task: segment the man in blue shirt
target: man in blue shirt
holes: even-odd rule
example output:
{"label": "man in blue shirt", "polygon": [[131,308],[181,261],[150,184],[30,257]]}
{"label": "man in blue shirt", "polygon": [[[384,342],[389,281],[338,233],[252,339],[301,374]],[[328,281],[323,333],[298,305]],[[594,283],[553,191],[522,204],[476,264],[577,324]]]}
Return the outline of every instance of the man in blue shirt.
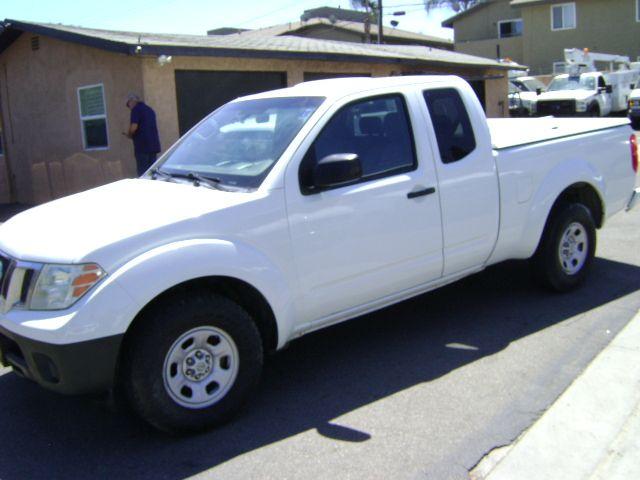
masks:
{"label": "man in blue shirt", "polygon": [[127,97],[126,105],[131,111],[129,131],[124,134],[133,140],[138,176],[142,175],[155,161],[160,150],[160,144],[156,121],[156,116],[154,111],[140,99],[139,95],[131,94]]}

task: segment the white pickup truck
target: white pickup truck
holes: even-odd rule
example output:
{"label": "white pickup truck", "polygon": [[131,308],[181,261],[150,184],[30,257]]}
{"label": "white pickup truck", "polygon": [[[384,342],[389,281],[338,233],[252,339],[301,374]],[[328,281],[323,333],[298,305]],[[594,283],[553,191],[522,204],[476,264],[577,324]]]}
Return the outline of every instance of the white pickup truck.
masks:
{"label": "white pickup truck", "polygon": [[0,326],[1,359],[17,373],[61,394],[113,390],[122,394],[143,419],[164,430],[198,430],[227,420],[253,393],[261,375],[264,356],[304,334],[432,290],[507,259],[531,259],[537,278],[555,290],[566,291],[583,281],[594,256],[597,229],[615,212],[632,207],[640,193],[634,189],[637,155],[631,153],[628,119],[504,119],[488,121],[470,86],[457,76],[338,79],[313,82],[235,100],[212,113],[169,149],[142,178],[124,180],[38,206],[16,216],[0,227],[2,275]]}

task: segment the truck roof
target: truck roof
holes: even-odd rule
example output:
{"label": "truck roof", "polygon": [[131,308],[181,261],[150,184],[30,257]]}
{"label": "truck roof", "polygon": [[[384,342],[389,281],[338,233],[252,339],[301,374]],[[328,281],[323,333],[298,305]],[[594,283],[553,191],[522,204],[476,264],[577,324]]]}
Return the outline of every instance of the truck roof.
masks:
{"label": "truck roof", "polygon": [[288,96],[319,96],[335,98],[341,98],[351,94],[371,91],[387,87],[395,87],[418,84],[426,85],[444,83],[453,86],[465,82],[462,78],[450,75],[415,75],[413,76],[379,77],[375,78],[367,77],[349,77],[303,82],[292,87],[265,92],[238,98],[241,100]]}

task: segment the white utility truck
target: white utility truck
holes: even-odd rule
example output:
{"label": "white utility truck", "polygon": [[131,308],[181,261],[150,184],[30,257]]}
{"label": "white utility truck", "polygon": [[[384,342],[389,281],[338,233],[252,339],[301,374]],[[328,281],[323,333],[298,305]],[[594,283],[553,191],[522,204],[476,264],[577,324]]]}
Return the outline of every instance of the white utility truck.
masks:
{"label": "white utility truck", "polygon": [[[622,112],[626,110],[629,95],[640,80],[640,70],[625,56],[590,52],[586,49],[564,49],[567,73],[555,76],[545,91],[540,93],[537,99],[537,116],[588,116],[592,117],[605,116],[615,112]],[[597,67],[597,63],[604,63],[608,66],[600,72]]]}
{"label": "white utility truck", "polygon": [[165,431],[198,430],[224,422],[253,394],[260,378],[265,356],[300,336],[443,286],[507,259],[531,259],[536,278],[554,290],[568,291],[585,279],[596,249],[596,231],[614,214],[633,205],[640,193],[634,190],[638,156],[631,150],[629,119],[487,119],[470,85],[451,75],[323,80],[237,99],[211,113],[168,150],[142,178],[123,180],[45,204],[17,215],[0,227],[2,275],[0,322],[1,359],[17,373],[59,393],[118,391],[146,421]]}
{"label": "white utility truck", "polygon": [[538,96],[538,92],[543,90],[547,87],[538,79],[531,76],[518,76],[520,77],[509,78],[510,85],[509,90],[509,102],[510,114],[513,116],[531,116],[536,114],[536,105]]}
{"label": "white utility truck", "polygon": [[640,88],[635,88],[629,96],[628,113],[629,118],[631,122],[632,128],[636,130],[640,130]]}

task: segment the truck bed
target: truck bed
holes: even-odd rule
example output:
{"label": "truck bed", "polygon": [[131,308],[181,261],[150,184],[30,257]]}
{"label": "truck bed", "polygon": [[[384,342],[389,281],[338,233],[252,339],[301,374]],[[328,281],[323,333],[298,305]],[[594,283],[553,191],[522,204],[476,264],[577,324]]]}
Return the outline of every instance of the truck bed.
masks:
{"label": "truck bed", "polygon": [[503,118],[487,119],[490,130],[493,148],[497,150],[571,136],[594,131],[618,127],[629,123],[628,118],[565,118],[544,117],[540,118],[525,118],[519,119]]}

